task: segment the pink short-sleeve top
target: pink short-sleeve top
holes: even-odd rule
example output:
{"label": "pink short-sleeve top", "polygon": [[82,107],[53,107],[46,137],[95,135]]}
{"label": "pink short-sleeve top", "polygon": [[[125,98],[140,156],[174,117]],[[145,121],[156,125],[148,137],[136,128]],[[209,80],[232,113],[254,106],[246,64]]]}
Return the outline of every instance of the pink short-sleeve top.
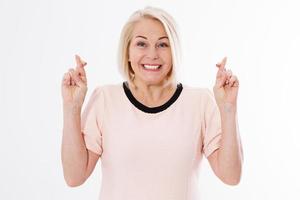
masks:
{"label": "pink short-sleeve top", "polygon": [[198,200],[198,170],[203,154],[207,157],[213,152],[219,148],[221,136],[221,125],[220,114],[212,92],[208,89],[188,86],[178,83],[177,89],[171,98],[164,104],[158,107],[147,107],[134,98],[126,82],[117,84],[100,86],[94,90],[82,115],[82,131],[87,149],[100,155],[102,175],[101,188],[98,200]]}

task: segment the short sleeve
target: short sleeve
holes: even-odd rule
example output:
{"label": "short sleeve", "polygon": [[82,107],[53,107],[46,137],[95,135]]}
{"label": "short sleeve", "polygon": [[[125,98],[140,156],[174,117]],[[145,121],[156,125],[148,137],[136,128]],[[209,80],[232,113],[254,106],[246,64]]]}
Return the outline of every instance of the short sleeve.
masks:
{"label": "short sleeve", "polygon": [[221,118],[218,106],[217,105],[213,94],[209,89],[205,89],[205,93],[204,102],[204,117],[202,123],[202,129],[203,147],[203,151],[206,157],[207,157],[216,150],[220,147],[221,135]]}
{"label": "short sleeve", "polygon": [[103,151],[102,146],[102,130],[101,132],[103,122],[102,118],[103,116],[104,100],[102,92],[100,88],[101,87],[97,87],[93,92],[86,106],[82,115],[81,126],[81,130],[85,140],[86,148],[90,150],[99,155],[101,155]]}

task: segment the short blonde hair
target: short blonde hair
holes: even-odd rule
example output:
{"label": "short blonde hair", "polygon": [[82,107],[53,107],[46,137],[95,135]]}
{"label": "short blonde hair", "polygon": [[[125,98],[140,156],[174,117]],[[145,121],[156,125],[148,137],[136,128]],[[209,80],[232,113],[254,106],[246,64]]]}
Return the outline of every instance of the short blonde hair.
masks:
{"label": "short blonde hair", "polygon": [[134,77],[134,73],[132,69],[128,60],[129,58],[129,46],[132,38],[132,34],[135,24],[140,20],[146,18],[157,20],[162,24],[169,39],[171,49],[172,59],[172,67],[168,77],[167,83],[171,82],[176,83],[177,79],[176,72],[179,66],[181,59],[181,53],[179,37],[175,21],[169,14],[161,9],[152,7],[145,7],[144,9],[138,10],[133,13],[129,18],[127,22],[124,26],[121,33],[119,44],[119,55],[118,53],[119,70],[122,76],[130,83],[134,85],[132,81]]}

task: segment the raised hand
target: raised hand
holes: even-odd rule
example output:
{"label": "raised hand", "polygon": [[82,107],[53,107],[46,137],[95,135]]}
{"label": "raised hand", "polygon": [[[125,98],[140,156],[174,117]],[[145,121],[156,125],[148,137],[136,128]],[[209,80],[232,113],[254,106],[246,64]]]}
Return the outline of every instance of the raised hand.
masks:
{"label": "raised hand", "polygon": [[81,108],[85,98],[87,90],[87,79],[84,67],[85,67],[87,63],[81,59],[78,55],[75,55],[76,64],[77,64],[76,68],[70,68],[69,71],[64,74],[61,87],[62,89],[62,95],[64,106],[74,107],[75,106]]}
{"label": "raised hand", "polygon": [[227,70],[225,67],[227,59],[225,56],[222,61],[215,65],[219,68],[216,77],[216,81],[213,89],[216,101],[219,107],[225,105],[225,104],[229,104],[233,106],[236,106],[239,86],[239,82],[237,76],[233,75],[231,70]]}

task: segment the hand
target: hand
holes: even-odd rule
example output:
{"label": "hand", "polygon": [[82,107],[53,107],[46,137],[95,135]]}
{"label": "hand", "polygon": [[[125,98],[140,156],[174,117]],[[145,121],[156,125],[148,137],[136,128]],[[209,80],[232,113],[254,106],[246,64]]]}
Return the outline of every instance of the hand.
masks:
{"label": "hand", "polygon": [[239,82],[237,76],[233,75],[231,71],[232,70],[227,70],[225,67],[227,59],[226,57],[219,63],[215,65],[219,68],[216,77],[216,81],[213,89],[214,91],[214,95],[219,108],[224,108],[224,105],[227,104],[236,107],[239,86]]}
{"label": "hand", "polygon": [[87,63],[82,60],[81,59],[78,55],[75,55],[75,57],[77,65],[75,69],[71,68],[70,68],[68,72],[64,74],[61,87],[62,89],[62,95],[64,106],[68,106],[73,107],[75,106],[81,108],[85,98],[87,90],[87,81],[86,74],[84,68],[84,67]]}

